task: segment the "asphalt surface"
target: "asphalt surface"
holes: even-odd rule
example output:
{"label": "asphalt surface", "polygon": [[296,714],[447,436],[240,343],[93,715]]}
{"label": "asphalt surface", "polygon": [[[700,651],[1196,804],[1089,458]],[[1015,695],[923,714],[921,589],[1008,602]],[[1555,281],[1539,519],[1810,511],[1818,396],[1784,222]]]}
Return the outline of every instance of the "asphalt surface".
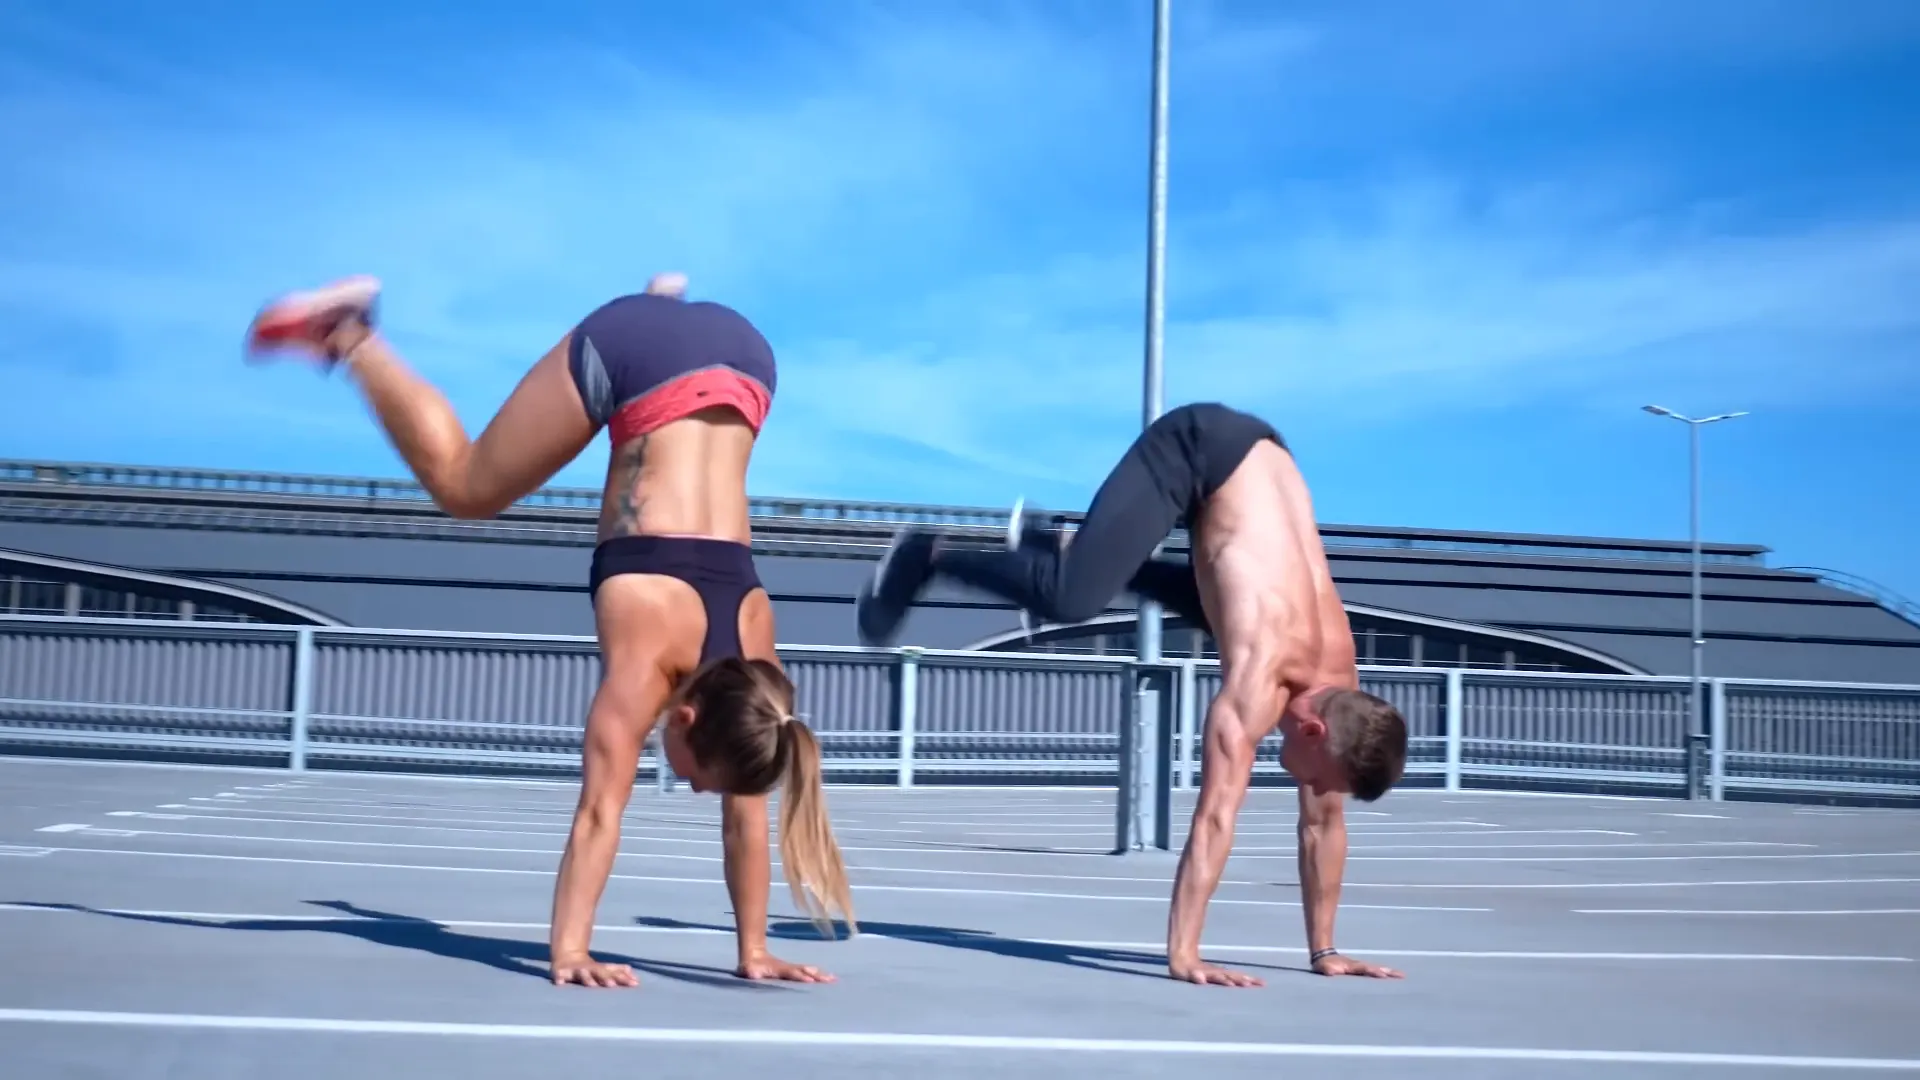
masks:
{"label": "asphalt surface", "polygon": [[1306,973],[1289,792],[1255,792],[1207,926],[1210,959],[1263,975],[1264,989],[1201,988],[1169,980],[1163,953],[1172,856],[1111,857],[1113,794],[1087,791],[835,788],[829,798],[855,882],[862,937],[827,942],[798,917],[777,874],[772,901],[776,952],[835,972],[833,985],[761,985],[736,979],[714,797],[636,790],[616,870],[599,910],[596,951],[633,962],[643,985],[627,991],[553,987],[546,979],[546,916],[574,792],[570,785],[0,759],[0,1044],[7,1078],[215,1079],[622,1074],[690,1078],[777,1069],[782,1077],[1151,1077],[1196,1067],[1227,1078],[1331,1067],[1350,1077],[1764,1077],[1920,1070],[1920,812],[1411,790],[1351,811],[1351,855],[1337,938],[1343,951],[1404,969],[1406,980],[1326,979]]}

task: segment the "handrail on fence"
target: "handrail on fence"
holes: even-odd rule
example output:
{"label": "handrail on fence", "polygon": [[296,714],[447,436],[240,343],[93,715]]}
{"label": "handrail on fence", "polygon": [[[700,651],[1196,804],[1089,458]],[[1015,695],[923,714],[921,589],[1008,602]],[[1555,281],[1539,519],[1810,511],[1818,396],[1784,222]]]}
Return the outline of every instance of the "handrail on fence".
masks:
{"label": "handrail on fence", "polygon": [[[543,635],[0,615],[0,746],[159,756],[285,756],[288,766],[569,770],[578,766],[573,746],[600,676],[594,637]],[[1409,783],[1609,786],[1642,793],[1696,793],[1704,775],[1714,799],[1729,792],[1920,799],[1920,685],[1711,677],[1702,717],[1693,716],[1686,677],[1367,665],[1361,683],[1399,706],[1409,725]],[[1198,734],[1218,685],[1218,660],[1176,657],[1145,665],[1130,657],[794,644],[781,647],[802,697],[796,709],[827,736],[827,770],[842,777],[892,771],[898,784],[995,782],[1008,777],[1107,784],[1142,775],[1134,763],[1142,752],[1163,763],[1176,788],[1193,786]],[[1149,715],[1165,748],[1146,751],[1133,735]],[[1282,778],[1269,740],[1259,749],[1259,778]],[[250,717],[249,738],[233,740],[236,719]],[[665,779],[664,765],[650,756],[646,768]]]}
{"label": "handrail on fence", "polygon": [[[548,644],[598,649],[595,636],[348,626],[302,626],[249,622],[9,614],[0,614],[0,631],[12,625],[82,628],[123,631],[127,636],[192,637],[200,633],[240,634],[291,640],[300,630],[310,630],[316,639],[356,638],[510,646]],[[906,652],[927,660],[949,660],[988,665],[1007,661],[1021,666],[1044,665],[1121,669],[1143,665],[1137,658],[1121,655],[945,649],[911,645],[882,647],[793,643],[775,645],[783,655],[858,658],[896,657]],[[1659,686],[1690,685],[1692,676],[1567,672],[1465,667],[1359,664],[1362,675],[1442,677],[1456,671],[1469,680],[1517,680]],[[1860,691],[1920,692],[1920,684],[1793,680],[1738,676],[1713,676],[1727,685]],[[1169,656],[1158,663],[1171,666],[1191,666],[1202,673],[1220,670],[1218,659]]]}

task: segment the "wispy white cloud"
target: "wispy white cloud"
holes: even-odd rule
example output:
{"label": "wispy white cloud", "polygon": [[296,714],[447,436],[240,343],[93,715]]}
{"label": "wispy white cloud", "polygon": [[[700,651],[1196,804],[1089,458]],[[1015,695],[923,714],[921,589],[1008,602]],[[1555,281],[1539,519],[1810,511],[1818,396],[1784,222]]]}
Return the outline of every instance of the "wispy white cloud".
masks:
{"label": "wispy white cloud", "polygon": [[[1920,216],[1731,235],[1691,228],[1687,217],[1643,212],[1596,223],[1536,192],[1519,208],[1476,214],[1467,200],[1434,187],[1379,191],[1373,212],[1344,220],[1301,207],[1243,218],[1237,238],[1177,247],[1169,262],[1182,287],[1167,329],[1168,400],[1228,400],[1266,413],[1280,423],[1333,411],[1379,419],[1416,412],[1432,416],[1493,401],[1575,403],[1631,387],[1642,393],[1698,385],[1724,386],[1746,407],[1808,408],[1824,400],[1920,389],[1920,308]],[[1022,274],[999,274],[966,282],[913,310],[921,333],[872,334],[859,343],[797,344],[809,378],[787,395],[794,441],[886,436],[973,462],[983,474],[966,486],[971,498],[1003,498],[1021,485],[1083,487],[1098,477],[1137,424],[1142,347],[1141,276],[1136,256],[1075,257]],[[795,462],[795,482],[821,462]],[[884,411],[852,403],[888,402]]]}
{"label": "wispy white cloud", "polygon": [[[506,35],[482,48],[452,36],[421,65],[258,62],[236,49],[226,66],[178,62],[44,18],[0,51],[0,148],[43,148],[7,155],[9,216],[0,232],[0,293],[12,301],[0,354],[50,406],[0,438],[0,453],[65,453],[81,410],[113,413],[134,457],[168,457],[167,439],[242,465],[256,439],[296,439],[322,468],[395,468],[351,394],[237,366],[238,329],[265,294],[343,272],[375,271],[389,281],[388,322],[399,343],[478,428],[530,361],[590,306],[669,265],[690,270],[697,292],[737,303],[764,324],[783,354],[783,388],[755,477],[760,490],[991,501],[1031,485],[1061,491],[1096,479],[1137,423],[1142,326],[1147,4],[1123,5],[849,6],[830,19],[765,17],[729,31],[728,48],[622,47],[588,36]],[[1740,378],[1740,393],[1796,402],[1815,392],[1912,383],[1920,212],[1893,203],[1769,221],[1741,207],[1744,190],[1687,191],[1659,163],[1604,145],[1518,164],[1391,145],[1417,123],[1497,111],[1575,71],[1620,83],[1658,63],[1668,75],[1737,44],[1746,63],[1799,62],[1912,34],[1911,5],[1823,23],[1768,3],[1737,19],[1572,5],[1521,20],[1510,5],[1458,6],[1412,33],[1345,6],[1288,9],[1183,3],[1177,20],[1169,398],[1226,398],[1286,418],[1363,404],[1380,415],[1488,396],[1565,400],[1621,383]],[[86,364],[45,356],[49,338],[93,341]],[[590,483],[597,453],[564,476]]]}

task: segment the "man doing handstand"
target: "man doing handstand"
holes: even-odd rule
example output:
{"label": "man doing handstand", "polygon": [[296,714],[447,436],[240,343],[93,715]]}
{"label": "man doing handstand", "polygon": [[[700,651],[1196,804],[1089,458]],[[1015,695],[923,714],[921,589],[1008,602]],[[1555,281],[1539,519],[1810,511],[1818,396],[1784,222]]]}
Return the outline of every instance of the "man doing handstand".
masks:
{"label": "man doing handstand", "polygon": [[[1360,691],[1351,629],[1331,577],[1307,487],[1282,437],[1268,423],[1238,410],[1211,403],[1183,405],[1161,416],[1134,441],[1097,492],[1070,543],[1016,508],[1004,549],[968,549],[918,527],[901,530],[856,603],[859,637],[870,645],[892,642],[914,600],[938,576],[994,594],[1047,623],[1071,624],[1094,618],[1123,590],[1133,591],[1208,632],[1217,640],[1223,684],[1206,712],[1201,790],[1175,881],[1169,922],[1168,961],[1173,977],[1201,984],[1258,986],[1260,979],[1201,961],[1204,911],[1222,876],[1260,741],[1277,728],[1284,739],[1280,761],[1299,786],[1298,861],[1311,967],[1320,974],[1399,978],[1400,972],[1343,956],[1334,949],[1334,922],[1347,846],[1343,797],[1376,801],[1403,776],[1407,746],[1405,718],[1388,702]],[[1183,521],[1190,535],[1191,564],[1154,557],[1154,549]]]}

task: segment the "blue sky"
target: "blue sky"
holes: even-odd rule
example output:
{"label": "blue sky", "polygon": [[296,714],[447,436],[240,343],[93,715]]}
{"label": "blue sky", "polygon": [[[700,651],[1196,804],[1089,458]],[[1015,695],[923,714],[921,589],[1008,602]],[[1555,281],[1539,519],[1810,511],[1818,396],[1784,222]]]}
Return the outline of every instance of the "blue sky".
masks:
{"label": "blue sky", "polygon": [[[348,386],[297,368],[245,368],[237,348],[246,319],[269,294],[360,271],[385,279],[388,333],[478,430],[532,360],[597,303],[671,267],[760,322],[781,355],[782,385],[752,480],[757,493],[1003,505],[1022,493],[1049,506],[1079,506],[1139,425],[1150,4],[1145,0],[470,5],[403,0],[298,6],[231,1],[102,6],[0,0],[0,377],[7,393],[0,456],[395,475],[402,469]],[[1268,415],[1294,442],[1324,521],[1665,537],[1686,535],[1685,430],[1637,407],[1754,413],[1705,433],[1708,537],[1772,545],[1776,564],[1831,565],[1920,596],[1911,540],[1920,521],[1920,124],[1920,4],[1858,0],[1835,6],[1765,0],[1299,3],[1176,0],[1166,396],[1227,401]],[[598,484],[604,439],[559,482]]]}

